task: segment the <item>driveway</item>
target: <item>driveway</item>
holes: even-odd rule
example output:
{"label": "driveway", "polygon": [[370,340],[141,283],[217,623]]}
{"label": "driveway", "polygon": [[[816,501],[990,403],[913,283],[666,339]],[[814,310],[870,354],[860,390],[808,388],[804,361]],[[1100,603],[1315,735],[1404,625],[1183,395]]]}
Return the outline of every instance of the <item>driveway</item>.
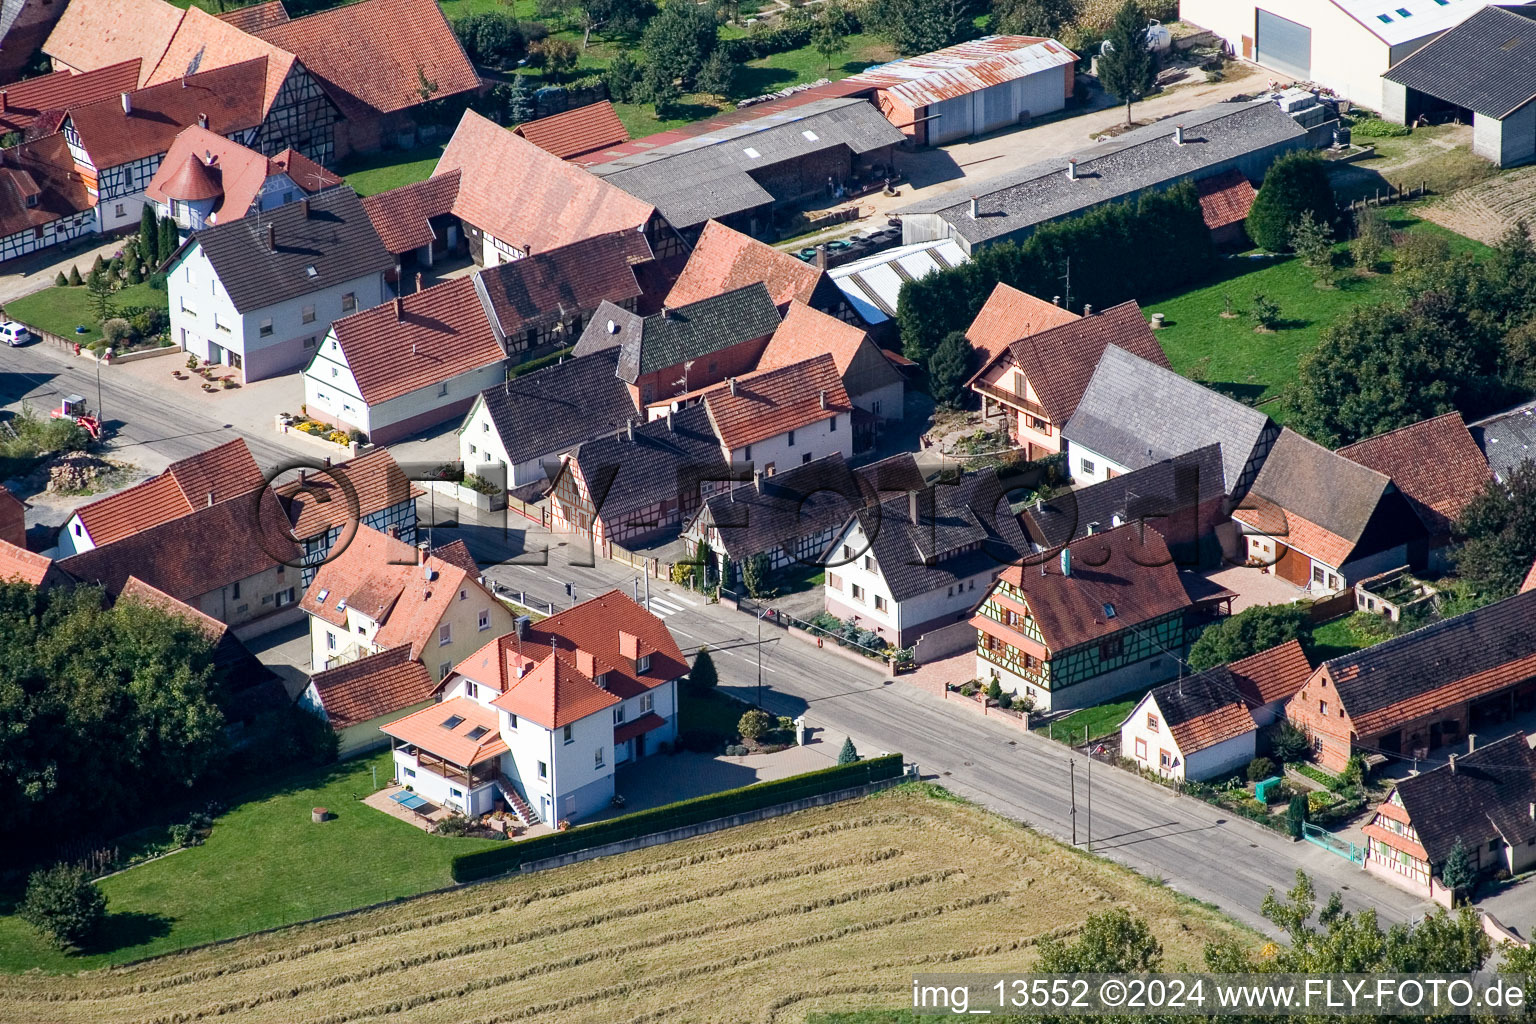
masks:
{"label": "driveway", "polygon": [[652,808],[687,799],[829,767],[836,763],[843,737],[838,735],[833,746],[826,737],[818,735],[804,746],[793,746],[780,752],[739,757],[715,756],[693,752],[651,756],[618,766],[615,771],[615,790],[625,798],[625,806],[596,816],[595,820]]}

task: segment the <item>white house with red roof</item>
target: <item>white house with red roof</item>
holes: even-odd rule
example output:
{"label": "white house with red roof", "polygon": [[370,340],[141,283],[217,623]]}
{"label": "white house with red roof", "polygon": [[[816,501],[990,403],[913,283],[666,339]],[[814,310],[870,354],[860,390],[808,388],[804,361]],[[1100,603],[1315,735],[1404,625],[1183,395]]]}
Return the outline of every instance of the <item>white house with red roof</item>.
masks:
{"label": "white house with red roof", "polygon": [[491,811],[496,800],[506,800],[526,822],[582,819],[608,808],[613,801],[615,765],[655,753],[675,742],[677,733],[677,684],[689,665],[664,622],[616,589],[536,623],[520,618],[516,629],[494,639],[456,665],[441,687],[439,703],[380,727],[394,739],[395,780],[429,801],[473,815]]}

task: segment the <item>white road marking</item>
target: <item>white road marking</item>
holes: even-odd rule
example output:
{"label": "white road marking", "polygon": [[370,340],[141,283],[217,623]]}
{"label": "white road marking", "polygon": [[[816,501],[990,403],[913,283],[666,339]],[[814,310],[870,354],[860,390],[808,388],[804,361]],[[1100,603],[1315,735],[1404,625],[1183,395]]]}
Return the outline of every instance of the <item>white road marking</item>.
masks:
{"label": "white road marking", "polygon": [[701,602],[697,600],[685,597],[679,593],[668,591],[667,595],[669,599],[689,605],[697,607],[701,606]]}
{"label": "white road marking", "polygon": [[651,610],[655,613],[663,616],[667,616],[684,610],[680,607],[654,597],[651,597]]}

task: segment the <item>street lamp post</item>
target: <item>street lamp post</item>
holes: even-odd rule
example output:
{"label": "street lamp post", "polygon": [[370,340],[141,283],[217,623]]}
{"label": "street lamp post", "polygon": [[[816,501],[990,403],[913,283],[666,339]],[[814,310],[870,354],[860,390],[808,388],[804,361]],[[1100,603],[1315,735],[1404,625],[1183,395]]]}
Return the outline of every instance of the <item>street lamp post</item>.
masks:
{"label": "street lamp post", "polygon": [[768,609],[764,609],[756,615],[757,623],[757,687],[758,691],[757,700],[758,709],[763,709],[762,678],[762,637],[761,626],[763,618]]}

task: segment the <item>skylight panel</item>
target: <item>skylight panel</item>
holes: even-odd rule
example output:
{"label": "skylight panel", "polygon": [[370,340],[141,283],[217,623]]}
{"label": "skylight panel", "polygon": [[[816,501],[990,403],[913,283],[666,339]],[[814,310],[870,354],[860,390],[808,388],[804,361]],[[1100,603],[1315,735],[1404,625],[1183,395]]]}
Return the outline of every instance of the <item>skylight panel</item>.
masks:
{"label": "skylight panel", "polygon": [[757,159],[761,157],[761,153],[752,147],[744,147],[743,152],[750,158]]}
{"label": "skylight panel", "polygon": [[1102,607],[1107,619],[1113,619],[1118,615],[1114,605],[1111,603],[1104,603]]}
{"label": "skylight panel", "polygon": [[453,715],[442,723],[443,728],[449,730],[455,729],[465,721],[461,716]]}
{"label": "skylight panel", "polygon": [[489,730],[483,726],[478,726],[467,734],[466,738],[471,741],[477,741],[487,734]]}

